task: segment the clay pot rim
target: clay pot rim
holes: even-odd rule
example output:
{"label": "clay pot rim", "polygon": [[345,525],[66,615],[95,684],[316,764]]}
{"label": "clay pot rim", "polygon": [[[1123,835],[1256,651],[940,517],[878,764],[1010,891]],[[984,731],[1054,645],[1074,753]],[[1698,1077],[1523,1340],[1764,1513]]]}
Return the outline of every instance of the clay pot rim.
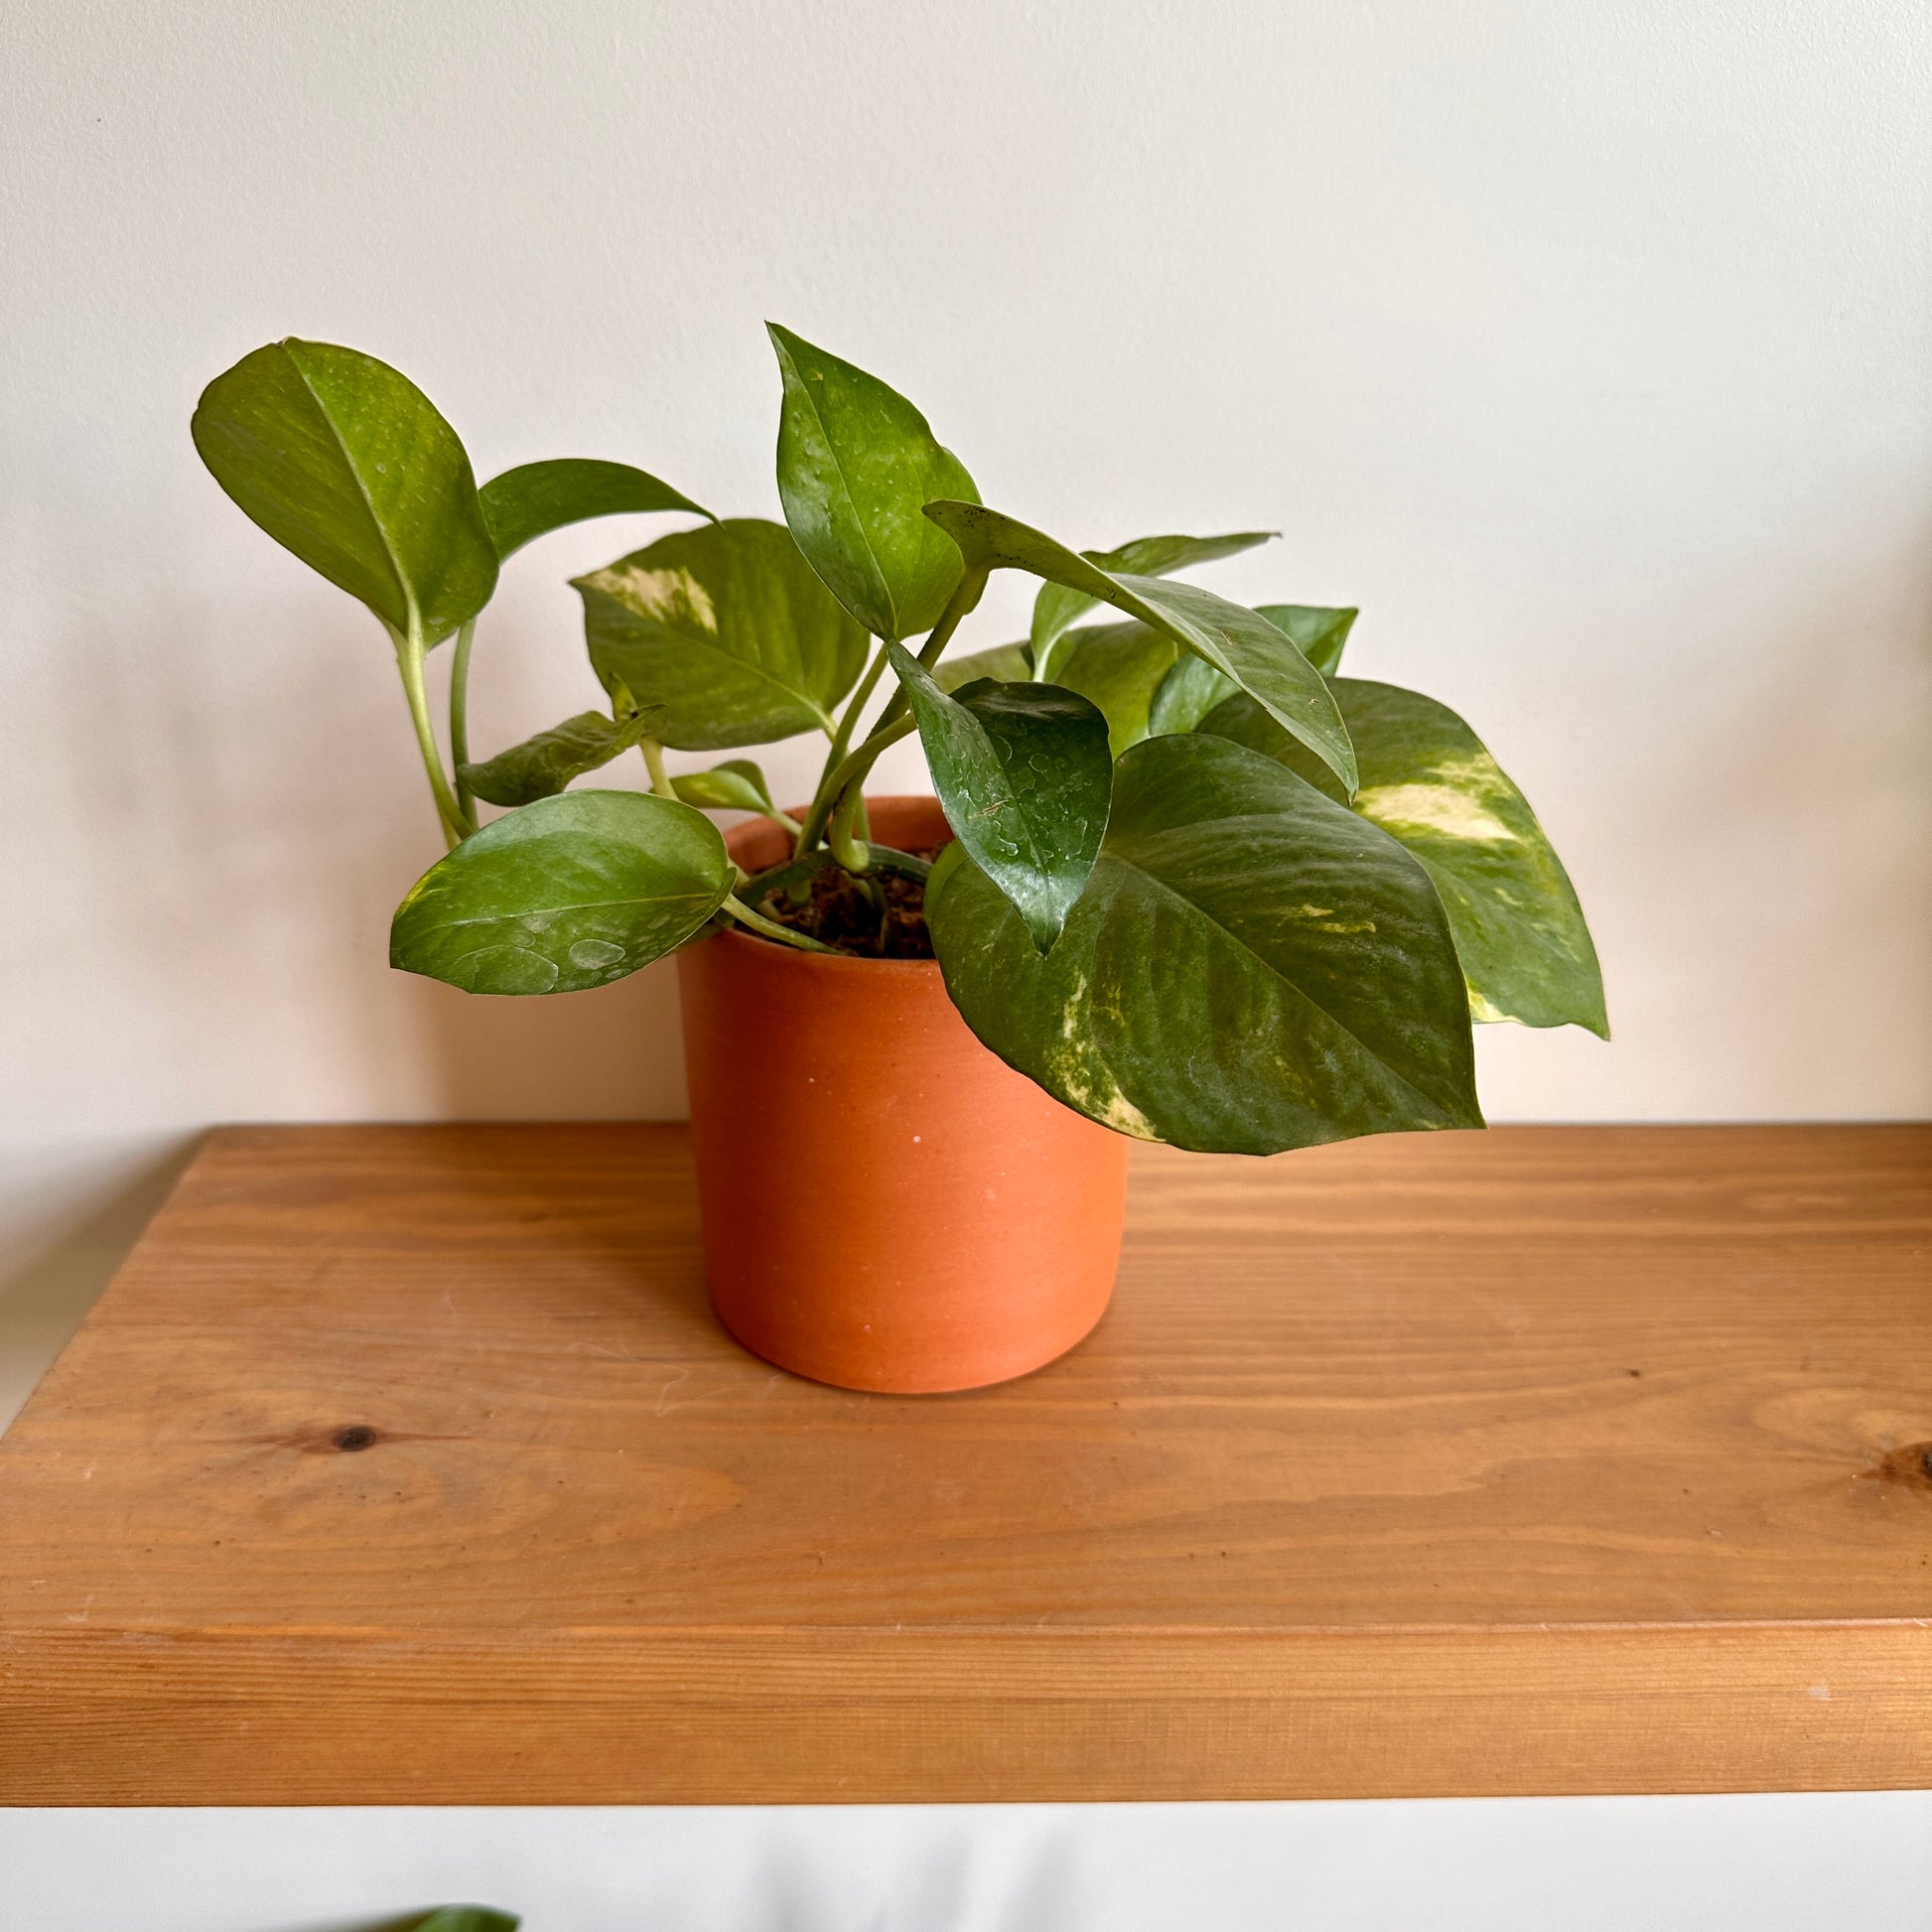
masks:
{"label": "clay pot rim", "polygon": [[[875,973],[882,969],[914,976],[943,973],[936,959],[872,958],[839,952],[817,953],[733,928],[711,936],[735,946],[756,948],[759,952],[785,955],[795,964],[822,972],[837,972],[855,969]],[[939,808],[935,793],[867,794],[868,806],[914,804]],[[802,821],[809,811],[808,803],[786,807],[789,815]],[[740,823],[745,827],[775,822],[753,814]],[[728,841],[741,826],[731,826],[724,835]],[[946,843],[952,838],[948,827]]]}

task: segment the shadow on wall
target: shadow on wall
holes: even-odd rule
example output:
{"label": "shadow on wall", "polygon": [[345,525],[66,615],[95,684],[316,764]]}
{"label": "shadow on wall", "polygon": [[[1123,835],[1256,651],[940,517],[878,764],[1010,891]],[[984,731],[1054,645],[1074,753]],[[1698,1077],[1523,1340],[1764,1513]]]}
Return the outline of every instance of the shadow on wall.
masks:
{"label": "shadow on wall", "polygon": [[[78,679],[69,720],[71,770],[87,772],[101,735],[131,748],[112,784],[82,782],[76,802],[86,850],[116,855],[112,886],[95,899],[102,941],[122,958],[143,960],[145,1003],[164,1037],[166,1106],[188,1101],[204,1119],[415,1119],[668,1118],[685,1111],[674,968],[661,966],[600,991],[551,999],[481,999],[388,968],[389,915],[410,885],[442,852],[392,670],[361,613],[323,610],[290,618],[286,586],[276,579],[259,606],[261,630],[297,639],[244,664],[229,633],[249,624],[197,608],[181,612],[170,654],[133,653],[114,677]],[[497,633],[480,672],[516,682],[534,659],[554,676],[555,640],[521,637]],[[538,723],[586,698],[568,691],[516,690],[514,710]],[[448,652],[432,659],[432,708],[441,713]],[[608,779],[621,788],[642,780],[642,768]]]}
{"label": "shadow on wall", "polygon": [[199,1143],[199,1135],[176,1138],[164,1152],[139,1165],[132,1178],[97,1198],[69,1229],[0,1276],[0,1434],[5,1430],[168,1195]]}
{"label": "shadow on wall", "polygon": [[683,1062],[674,965],[667,961],[607,988],[555,998],[479,998],[433,982],[413,981],[406,995],[440,1100],[429,1116],[461,1120],[624,1119],[672,1117],[683,1113]]}

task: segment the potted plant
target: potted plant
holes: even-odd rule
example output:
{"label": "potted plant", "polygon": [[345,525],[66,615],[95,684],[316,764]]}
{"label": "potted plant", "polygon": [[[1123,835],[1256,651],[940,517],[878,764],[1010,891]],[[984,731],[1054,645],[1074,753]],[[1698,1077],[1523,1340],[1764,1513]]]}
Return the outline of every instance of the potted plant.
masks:
{"label": "potted plant", "polygon": [[[448,851],[408,892],[393,919],[391,963],[483,996],[585,992],[678,954],[710,1291],[727,1327],[768,1360],[852,1388],[920,1392],[978,1386],[1033,1369],[1074,1344],[1103,1312],[1116,1265],[1130,1140],[1256,1156],[1372,1133],[1478,1126],[1471,1020],[1607,1030],[1597,964],[1573,889],[1526,800],[1459,717],[1426,696],[1338,671],[1354,609],[1237,605],[1173,574],[1263,544],[1269,533],[1150,537],[1082,553],[981,503],[971,477],[907,400],[867,373],[773,327],[782,383],[776,478],[786,522],[718,517],[644,471],[570,458],[512,469],[478,488],[464,445],[424,395],[388,365],[345,348],[292,340],[256,350],[207,387],[193,422],[198,449],[224,489],[268,533],[368,607],[389,634]],[[471,759],[466,702],[473,632],[505,558],[541,531],[615,511],[678,511],[695,522],[579,580],[590,663],[610,701],[483,760]],[[787,812],[747,758],[672,775],[663,752],[733,752],[810,731],[829,741],[813,797]],[[961,656],[948,650],[995,570],[1040,579],[1029,637]],[[867,798],[866,778],[884,748],[916,731],[937,799]],[[649,789],[570,787],[635,748]],[[450,641],[446,766],[424,667]],[[708,809],[754,814],[721,835]]]}

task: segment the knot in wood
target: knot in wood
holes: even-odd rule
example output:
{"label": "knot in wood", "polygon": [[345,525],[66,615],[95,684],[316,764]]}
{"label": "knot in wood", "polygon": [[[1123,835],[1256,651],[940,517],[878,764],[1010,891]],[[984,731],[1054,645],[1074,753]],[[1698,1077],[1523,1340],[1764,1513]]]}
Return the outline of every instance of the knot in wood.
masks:
{"label": "knot in wood", "polygon": [[1917,1488],[1932,1488],[1932,1441],[1921,1441],[1904,1445],[1892,1449],[1869,1469],[1860,1472],[1867,1478],[1890,1483],[1901,1483]]}

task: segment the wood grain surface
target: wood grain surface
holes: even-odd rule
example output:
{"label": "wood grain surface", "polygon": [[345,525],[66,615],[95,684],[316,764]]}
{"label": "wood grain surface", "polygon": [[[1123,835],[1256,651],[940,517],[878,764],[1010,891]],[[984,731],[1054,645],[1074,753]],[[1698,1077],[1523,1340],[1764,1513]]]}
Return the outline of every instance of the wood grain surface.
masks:
{"label": "wood grain surface", "polygon": [[218,1131],[0,1449],[0,1803],[739,1802],[1201,1798],[1932,1785],[1932,1128],[1517,1129],[1372,1140],[1256,1163],[1148,1150],[1138,1159],[1115,1308],[1080,1351],[1026,1381],[962,1397],[859,1397],[793,1379],[740,1352],[707,1313],[685,1132],[669,1126],[241,1128]]}

